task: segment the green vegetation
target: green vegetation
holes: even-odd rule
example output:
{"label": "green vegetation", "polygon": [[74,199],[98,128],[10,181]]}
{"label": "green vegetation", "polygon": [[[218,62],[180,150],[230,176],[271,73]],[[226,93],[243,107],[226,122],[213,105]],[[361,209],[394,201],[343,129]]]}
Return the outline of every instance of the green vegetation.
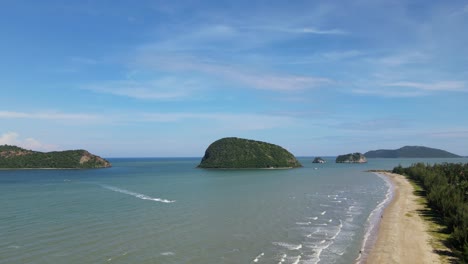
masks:
{"label": "green vegetation", "polygon": [[336,163],[366,163],[367,161],[365,156],[360,153],[349,153],[351,154],[339,155],[336,159]]}
{"label": "green vegetation", "polygon": [[289,152],[285,149],[279,146],[269,143],[245,139],[230,137],[232,138],[223,138],[212,143],[207,149],[204,156],[201,161],[199,168],[277,168],[302,167],[298,160]]}
{"label": "green vegetation", "polygon": [[422,187],[422,191],[424,191],[429,205],[433,212],[438,215],[441,221],[446,227],[446,233],[449,234],[447,242],[455,251],[460,258],[464,263],[468,263],[468,163],[464,164],[457,164],[449,163],[430,165],[426,165],[422,163],[418,163],[406,168],[399,166],[394,168],[392,172],[405,175]]}
{"label": "green vegetation", "polygon": [[111,165],[108,161],[100,157],[91,154],[85,150],[72,150],[56,152],[48,152],[46,153],[28,150],[15,146],[4,145],[0,147],[0,168],[16,169],[33,168],[78,168],[82,169],[87,168],[97,168],[110,167]]}
{"label": "green vegetation", "polygon": [[420,146],[406,146],[399,149],[393,150],[383,150],[385,149],[369,151],[364,154],[367,158],[456,158],[461,157],[457,155],[443,150],[432,148]]}
{"label": "green vegetation", "polygon": [[311,162],[314,163],[326,163],[326,162],[323,158],[319,157],[315,157],[313,161]]}

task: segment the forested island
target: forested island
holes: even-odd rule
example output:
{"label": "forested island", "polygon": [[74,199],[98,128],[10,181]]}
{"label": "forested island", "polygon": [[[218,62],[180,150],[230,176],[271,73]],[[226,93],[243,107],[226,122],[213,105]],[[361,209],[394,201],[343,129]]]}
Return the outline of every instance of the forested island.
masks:
{"label": "forested island", "polygon": [[256,168],[291,168],[302,167],[301,163],[288,151],[280,146],[264,142],[246,139],[232,137],[220,139],[214,142],[206,149],[205,154],[198,167],[201,168],[218,168],[233,169]]}
{"label": "forested island", "polygon": [[367,158],[458,158],[462,156],[460,156],[443,150],[421,146],[405,146],[398,149],[392,150],[388,150],[384,149],[369,151],[364,154]]}
{"label": "forested island", "polygon": [[366,157],[362,154],[357,152],[355,153],[353,153],[342,155],[337,156],[336,161],[336,163],[366,163],[367,161]]}
{"label": "forested island", "polygon": [[72,150],[48,152],[41,152],[24,149],[16,146],[2,145],[0,148],[0,169],[76,169],[99,168],[104,168],[111,167],[110,162],[98,156],[92,154],[85,150]]}
{"label": "forested island", "polygon": [[430,165],[422,163],[418,163],[406,168],[399,166],[394,168],[392,172],[407,176],[423,189],[422,193],[427,199],[429,207],[433,210],[438,220],[439,218],[446,227],[445,233],[449,234],[446,244],[452,247],[463,262],[461,263],[468,263],[468,163],[464,164],[457,164],[449,163]]}

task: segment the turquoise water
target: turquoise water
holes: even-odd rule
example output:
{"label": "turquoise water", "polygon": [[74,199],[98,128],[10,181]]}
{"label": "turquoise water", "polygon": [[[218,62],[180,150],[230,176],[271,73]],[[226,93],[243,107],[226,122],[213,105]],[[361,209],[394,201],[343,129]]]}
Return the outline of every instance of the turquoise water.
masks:
{"label": "turquoise water", "polygon": [[109,169],[87,170],[24,170],[0,171],[0,263],[353,263],[358,256],[369,225],[369,214],[385,199],[388,188],[383,179],[364,171],[370,169],[390,169],[399,164],[408,165],[417,161],[432,162],[468,162],[467,159],[430,160],[398,159],[372,159],[366,164],[334,164],[332,157],[327,164],[311,164],[311,158],[299,159],[306,167],[292,170],[210,170],[196,169],[199,158],[110,159],[114,166]]}

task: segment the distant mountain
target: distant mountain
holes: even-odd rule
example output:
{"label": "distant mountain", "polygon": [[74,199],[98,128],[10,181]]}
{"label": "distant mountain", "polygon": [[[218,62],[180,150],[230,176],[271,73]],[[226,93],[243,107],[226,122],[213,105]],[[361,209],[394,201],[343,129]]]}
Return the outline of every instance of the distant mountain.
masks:
{"label": "distant mountain", "polygon": [[24,149],[16,146],[4,145],[0,145],[0,169],[32,169],[36,168],[47,169],[71,169],[102,168],[111,167],[111,164],[106,160],[98,156],[92,154],[85,150],[73,150],[49,152],[41,152]]}
{"label": "distant mountain", "polygon": [[206,149],[205,154],[198,168],[236,168],[240,169],[245,168],[289,168],[302,167],[298,160],[289,152],[285,149],[276,145],[264,142],[239,138],[232,137],[228,138],[223,138],[214,142]]}
{"label": "distant mountain", "polygon": [[364,154],[367,158],[457,158],[462,157],[457,155],[443,150],[421,146],[406,146],[399,149],[393,150],[385,150],[385,149],[369,151]]}

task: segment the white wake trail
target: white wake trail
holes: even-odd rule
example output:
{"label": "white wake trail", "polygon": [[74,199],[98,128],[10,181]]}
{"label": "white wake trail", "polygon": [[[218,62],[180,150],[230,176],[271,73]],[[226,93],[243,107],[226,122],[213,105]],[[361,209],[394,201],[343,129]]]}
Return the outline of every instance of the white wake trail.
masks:
{"label": "white wake trail", "polygon": [[174,200],[169,200],[160,198],[156,198],[139,193],[134,192],[127,190],[118,188],[113,186],[107,185],[99,185],[102,187],[109,190],[125,194],[130,195],[143,200],[149,200],[164,203],[173,203],[176,201]]}

